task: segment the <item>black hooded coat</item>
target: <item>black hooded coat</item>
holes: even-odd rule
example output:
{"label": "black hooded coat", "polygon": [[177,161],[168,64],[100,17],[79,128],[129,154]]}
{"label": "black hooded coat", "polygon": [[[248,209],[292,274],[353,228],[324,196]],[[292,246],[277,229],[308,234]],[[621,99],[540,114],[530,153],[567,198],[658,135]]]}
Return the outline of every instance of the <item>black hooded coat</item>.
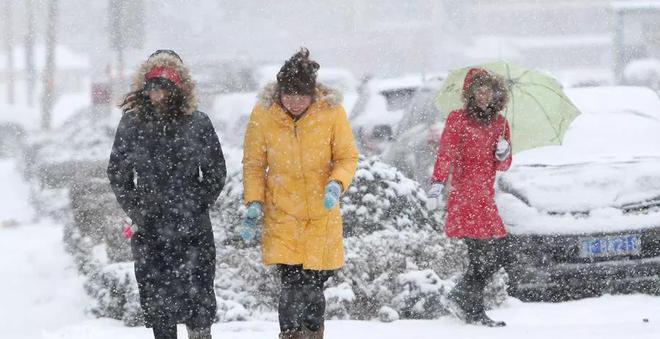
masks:
{"label": "black hooded coat", "polygon": [[213,284],[215,272],[215,246],[208,209],[218,197],[224,185],[226,174],[225,162],[218,137],[208,116],[196,110],[192,83],[188,71],[178,59],[166,54],[152,57],[140,68],[133,84],[133,90],[144,89],[144,75],[155,66],[175,67],[182,79],[181,89],[186,101],[181,114],[165,115],[147,107],[136,107],[125,112],[118,126],[107,172],[113,190],[120,205],[138,228],[131,240],[141,304],[147,328],[160,324],[184,323],[194,328],[210,327],[216,316],[216,302]]}

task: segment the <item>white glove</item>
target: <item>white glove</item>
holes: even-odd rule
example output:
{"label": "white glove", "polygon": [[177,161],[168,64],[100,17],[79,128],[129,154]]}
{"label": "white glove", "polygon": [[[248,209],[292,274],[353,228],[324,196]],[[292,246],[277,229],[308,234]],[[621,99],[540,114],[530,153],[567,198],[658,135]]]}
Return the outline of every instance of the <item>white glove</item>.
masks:
{"label": "white glove", "polygon": [[444,196],[444,191],[445,185],[442,183],[439,182],[432,184],[427,193],[427,206],[429,210],[441,209],[445,207]]}
{"label": "white glove", "polygon": [[511,151],[511,147],[507,140],[502,137],[501,136],[496,146],[495,156],[498,161],[505,161],[509,156]]}

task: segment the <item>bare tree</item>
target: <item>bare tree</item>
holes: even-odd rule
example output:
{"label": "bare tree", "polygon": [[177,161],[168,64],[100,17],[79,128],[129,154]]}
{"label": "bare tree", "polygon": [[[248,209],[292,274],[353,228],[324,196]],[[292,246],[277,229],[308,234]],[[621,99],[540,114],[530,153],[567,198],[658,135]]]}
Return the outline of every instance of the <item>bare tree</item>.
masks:
{"label": "bare tree", "polygon": [[4,18],[5,26],[4,32],[5,40],[5,46],[7,58],[7,63],[6,67],[7,75],[7,100],[9,104],[13,104],[15,101],[15,88],[14,90],[15,82],[14,66],[13,49],[12,9],[12,2],[8,0],[5,2],[3,20]]}
{"label": "bare tree", "polygon": [[50,0],[48,8],[48,22],[46,38],[46,62],[43,81],[44,81],[42,101],[42,129],[46,130],[50,129],[52,110],[55,98],[55,61],[56,39],[56,24],[57,18],[58,0]]}
{"label": "bare tree", "polygon": [[26,0],[25,4],[26,6],[27,33],[25,37],[25,58],[26,84],[27,87],[26,96],[27,103],[31,108],[34,104],[34,96],[36,84],[36,74],[34,58],[34,45],[36,32],[34,18],[34,0]]}

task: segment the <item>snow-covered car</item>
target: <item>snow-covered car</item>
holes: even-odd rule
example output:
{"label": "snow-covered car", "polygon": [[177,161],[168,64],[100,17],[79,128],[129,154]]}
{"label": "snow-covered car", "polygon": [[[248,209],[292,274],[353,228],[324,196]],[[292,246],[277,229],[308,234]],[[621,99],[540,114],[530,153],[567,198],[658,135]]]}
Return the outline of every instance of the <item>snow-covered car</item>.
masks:
{"label": "snow-covered car", "polygon": [[377,155],[382,153],[394,139],[394,131],[404,115],[404,110],[410,103],[415,93],[423,84],[423,77],[419,75],[412,75],[404,77],[387,79],[373,78],[366,80],[358,91],[359,95],[356,103],[349,116],[358,147],[361,153],[368,155]]}
{"label": "snow-covered car", "polygon": [[545,147],[522,152],[516,155],[511,169],[499,176],[497,199],[498,207],[510,234],[509,294],[524,300],[557,300],[609,293],[623,293],[637,291],[660,294],[660,99],[649,89],[638,87],[594,87],[569,89],[565,91],[581,112],[568,129],[562,145]]}
{"label": "snow-covered car", "polygon": [[396,129],[393,141],[382,154],[382,161],[394,166],[407,176],[418,182],[424,187],[428,186],[437,154],[441,132],[444,127],[440,111],[436,103],[436,98],[442,83],[442,79],[436,78],[424,82],[415,92],[404,112],[403,116]]}
{"label": "snow-covered car", "polygon": [[257,89],[257,85],[254,74],[256,70],[249,66],[249,62],[236,60],[229,62],[220,62],[216,60],[202,62],[197,62],[191,66],[191,71],[194,77],[199,104],[203,108],[207,108],[212,105],[215,97],[226,93],[247,92],[252,92]]}
{"label": "snow-covered car", "polygon": [[216,130],[220,137],[222,142],[234,146],[238,147],[242,145],[244,135],[251,111],[257,100],[257,92],[244,92],[240,93],[232,93],[222,94],[215,97],[212,110],[210,116]]}

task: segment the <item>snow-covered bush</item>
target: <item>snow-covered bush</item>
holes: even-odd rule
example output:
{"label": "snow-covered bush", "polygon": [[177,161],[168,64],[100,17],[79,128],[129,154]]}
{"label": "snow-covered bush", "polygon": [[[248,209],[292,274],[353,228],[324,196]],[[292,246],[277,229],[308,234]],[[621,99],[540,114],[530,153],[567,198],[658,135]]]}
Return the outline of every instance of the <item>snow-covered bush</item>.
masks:
{"label": "snow-covered bush", "polygon": [[367,158],[361,156],[352,185],[342,197],[342,213],[344,221],[344,234],[348,237],[372,233],[379,230],[393,230],[416,229],[424,230],[441,229],[441,219],[438,213],[430,213],[426,207],[426,196],[424,191],[417,182],[405,177],[401,172],[373,157]]}
{"label": "snow-covered bush", "polygon": [[241,223],[246,210],[243,201],[243,182],[242,173],[239,171],[227,176],[224,188],[215,204],[210,211],[216,242],[241,248],[257,246],[260,242],[260,233],[258,233],[255,241],[248,245],[245,244],[240,237],[238,228]]}
{"label": "snow-covered bush", "polygon": [[93,314],[100,317],[107,317],[121,320],[128,326],[137,326],[143,323],[144,320],[142,315],[137,284],[132,263],[126,262],[106,265],[95,271],[85,284],[85,289],[88,295],[92,297],[94,302],[90,309]]}
{"label": "snow-covered bush", "polygon": [[[407,178],[394,168],[374,158],[361,158],[354,182],[342,199],[345,233],[346,265],[328,281],[326,292],[328,318],[341,319],[379,319],[391,321],[401,318],[435,318],[447,313],[440,301],[459,277],[465,264],[466,250],[462,242],[446,238],[442,231],[442,214],[430,213],[425,206],[425,193],[417,183]],[[120,319],[130,326],[141,323],[137,290],[127,241],[121,238],[117,222],[122,216],[110,191],[87,189],[78,191],[72,197],[76,210],[74,219],[67,228],[65,239],[68,250],[73,254],[81,272],[87,276],[86,290],[95,300],[91,309],[94,314]],[[240,172],[228,176],[225,188],[211,211],[211,215],[217,252],[215,288],[218,305],[217,321],[230,321],[260,318],[278,309],[279,277],[276,270],[262,265],[259,241],[247,246],[238,236],[238,227],[245,212],[242,199],[243,185]],[[490,307],[501,303],[505,295],[505,276],[498,275],[486,292],[486,302]]]}
{"label": "snow-covered bush", "polygon": [[220,321],[244,320],[254,318],[261,312],[266,312],[276,310],[278,301],[279,280],[275,270],[264,266],[261,261],[261,253],[259,247],[239,248],[229,245],[217,244],[215,290],[218,303],[218,317]]}
{"label": "snow-covered bush", "polygon": [[355,295],[351,287],[348,283],[344,282],[336,286],[330,287],[325,289],[324,293],[327,301],[326,314],[327,317],[333,319],[350,319],[350,305],[355,299]]}
{"label": "snow-covered bush", "polygon": [[105,178],[107,162],[114,138],[114,133],[121,114],[118,110],[99,111],[91,106],[78,111],[58,128],[52,131],[32,135],[28,138],[23,160],[24,174],[31,182],[35,207],[40,215],[46,215],[64,223],[69,216],[67,212],[71,212],[71,207],[66,204],[67,199],[60,199],[68,194],[71,187],[78,184],[84,183],[91,178]]}
{"label": "snow-covered bush", "polygon": [[376,317],[382,306],[389,306],[396,310],[402,317],[407,318],[413,315],[412,307],[422,298],[438,296],[443,290],[421,289],[410,296],[411,285],[401,275],[426,270],[438,276],[438,284],[444,286],[444,282],[456,275],[462,267],[465,249],[458,243],[449,240],[437,231],[413,229],[411,230],[383,230],[359,237],[351,237],[346,240],[346,264],[333,280],[339,283],[348,283],[356,296],[350,307],[352,318],[369,319]]}
{"label": "snow-covered bush", "polygon": [[[36,162],[44,166],[75,162],[90,162],[99,161],[107,163],[114,139],[115,131],[122,114],[119,110],[115,109],[109,111],[99,111],[93,107],[88,107],[77,112],[57,129],[50,134],[42,137],[39,142],[40,146],[35,150]],[[73,173],[61,173],[65,175],[73,175]],[[48,176],[49,173],[42,173]]]}
{"label": "snow-covered bush", "polygon": [[397,285],[400,291],[392,302],[405,318],[415,318],[419,319],[430,318],[435,318],[444,314],[446,310],[442,303],[442,296],[447,295],[454,285],[448,280],[442,280],[432,269],[410,271],[409,272],[400,274],[397,278]]}

